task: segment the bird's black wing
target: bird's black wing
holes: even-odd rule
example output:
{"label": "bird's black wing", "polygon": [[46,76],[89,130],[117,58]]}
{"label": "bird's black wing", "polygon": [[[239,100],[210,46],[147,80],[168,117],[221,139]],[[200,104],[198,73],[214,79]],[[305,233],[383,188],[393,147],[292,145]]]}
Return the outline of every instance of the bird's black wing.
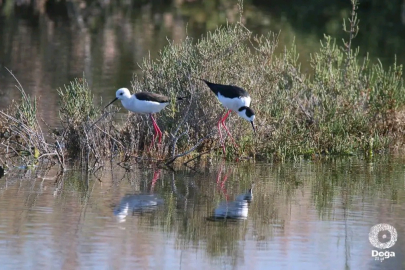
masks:
{"label": "bird's black wing", "polygon": [[221,93],[221,95],[227,98],[247,97],[249,95],[246,90],[240,87],[232,85],[228,85],[218,84],[212,83],[203,79],[202,79],[214,93],[218,96],[218,93]]}
{"label": "bird's black wing", "polygon": [[162,95],[154,93],[146,92],[138,92],[140,93],[136,93],[135,95],[138,100],[147,101],[151,101],[161,103],[167,103],[170,101],[169,97]]}

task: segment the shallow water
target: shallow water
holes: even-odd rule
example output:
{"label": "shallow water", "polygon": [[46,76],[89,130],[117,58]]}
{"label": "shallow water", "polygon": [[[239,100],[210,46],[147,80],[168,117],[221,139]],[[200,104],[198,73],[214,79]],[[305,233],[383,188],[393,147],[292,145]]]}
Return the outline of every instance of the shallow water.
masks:
{"label": "shallow water", "polygon": [[[68,171],[65,175],[56,177],[56,167],[47,172],[40,168],[33,170],[13,169],[0,179],[0,261],[3,269],[232,269],[404,269],[405,243],[403,239],[405,222],[404,160],[388,157],[371,162],[355,159],[316,161],[307,161],[285,164],[220,164],[194,170],[180,170],[176,172],[154,169],[140,169],[135,166],[130,172],[118,167],[91,175],[77,171]],[[398,241],[388,250],[395,253],[395,257],[379,261],[370,256],[374,248],[368,240],[370,228],[379,223],[387,223],[397,228]],[[252,185],[253,190],[250,202],[243,200]],[[225,213],[232,211],[234,219],[223,219]],[[221,217],[214,217],[215,212],[221,213]],[[380,242],[388,241],[379,235]]]}

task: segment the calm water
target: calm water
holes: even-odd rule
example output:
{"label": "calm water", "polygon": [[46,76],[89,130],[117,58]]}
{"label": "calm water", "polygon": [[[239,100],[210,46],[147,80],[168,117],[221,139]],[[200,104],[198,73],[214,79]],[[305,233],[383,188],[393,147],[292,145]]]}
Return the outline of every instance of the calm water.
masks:
{"label": "calm water", "polygon": [[[287,164],[222,164],[194,170],[180,170],[176,172],[154,169],[141,169],[134,167],[131,172],[119,167],[89,176],[79,171],[68,171],[65,175],[57,177],[55,169],[45,170],[41,168],[34,170],[14,169],[0,179],[0,259],[3,269],[329,269],[404,269],[405,243],[404,239],[405,231],[405,168],[403,159],[385,158],[371,162],[355,159],[315,162],[303,162]],[[368,239],[370,228],[379,223],[388,223],[395,227],[398,233],[398,240],[390,250],[396,257],[377,262],[371,255],[373,248]],[[233,215],[234,219],[222,219],[213,217],[215,213]],[[252,199],[247,192],[253,183]],[[251,202],[242,200],[248,195]]]}

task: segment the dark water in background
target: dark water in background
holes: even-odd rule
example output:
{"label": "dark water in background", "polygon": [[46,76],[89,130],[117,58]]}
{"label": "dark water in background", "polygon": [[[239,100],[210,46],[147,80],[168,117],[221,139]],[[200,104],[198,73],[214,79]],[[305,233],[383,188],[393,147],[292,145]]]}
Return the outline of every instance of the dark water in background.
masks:
{"label": "dark water in background", "polygon": [[[404,181],[405,169],[403,159],[385,158],[371,162],[355,159],[316,162],[298,162],[290,164],[219,164],[197,169],[174,172],[156,169],[139,169],[135,166],[130,173],[119,167],[99,173],[94,176],[76,171],[69,171],[60,178],[55,177],[55,168],[48,171],[14,169],[0,180],[0,260],[2,269],[404,269],[405,243],[405,188]],[[368,240],[370,228],[379,223],[388,223],[396,228],[399,238],[390,250],[396,257],[378,261],[371,256],[373,248]],[[224,213],[224,205],[228,206],[227,211],[235,214],[238,220],[212,220],[214,212]],[[240,200],[253,183],[253,196],[250,203]],[[86,179],[90,179],[88,188],[84,187]]]}
{"label": "dark water in background", "polygon": [[[189,35],[196,40],[204,34],[227,22],[234,23],[239,20],[239,12],[235,1],[135,1],[129,6],[112,6],[102,9],[91,9],[80,16],[69,16],[55,7],[48,12],[44,11],[33,12],[22,7],[10,11],[3,5],[0,18],[0,109],[4,109],[14,99],[19,99],[20,93],[14,88],[15,82],[4,67],[12,70],[28,93],[39,98],[38,105],[40,116],[51,125],[58,123],[57,118],[58,100],[56,90],[75,78],[85,76],[97,98],[103,97],[106,102],[114,97],[115,90],[121,87],[130,87],[133,73],[141,72],[138,66],[144,57],[156,57],[159,51],[170,41],[179,42]],[[342,30],[342,18],[347,17],[350,11],[350,2],[340,1],[333,3],[322,3],[322,1],[308,1],[304,4],[292,1],[271,1],[272,5],[265,1],[244,1],[244,24],[256,34],[266,33],[272,31],[281,33],[279,51],[290,46],[295,39],[304,72],[308,67],[308,61],[311,53],[317,50],[324,33],[335,36],[339,42],[345,34]],[[405,63],[405,44],[404,25],[401,20],[400,3],[393,1],[380,7],[376,0],[360,4],[361,31],[355,41],[355,45],[360,45],[363,56],[369,51],[371,58],[381,58],[384,64],[391,64],[396,54],[399,63]]]}

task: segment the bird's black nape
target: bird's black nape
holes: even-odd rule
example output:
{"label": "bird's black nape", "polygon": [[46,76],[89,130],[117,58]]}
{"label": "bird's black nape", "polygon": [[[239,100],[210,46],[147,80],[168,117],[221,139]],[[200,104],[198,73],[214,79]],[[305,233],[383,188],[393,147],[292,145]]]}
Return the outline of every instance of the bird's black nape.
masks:
{"label": "bird's black nape", "polygon": [[108,105],[106,105],[104,109],[106,108],[117,100],[119,99],[117,98],[115,98],[115,99],[111,101]]}
{"label": "bird's black nape", "polygon": [[[239,112],[245,111],[246,116],[250,118],[251,117],[255,115],[254,111],[249,107],[245,106],[243,106],[238,109]],[[256,133],[256,131],[253,121],[250,121],[253,129],[254,133]]]}
{"label": "bird's black nape", "polygon": [[245,110],[246,116],[250,117],[256,114],[254,112],[250,107],[245,106],[243,106],[239,108],[238,111],[242,111]]}

